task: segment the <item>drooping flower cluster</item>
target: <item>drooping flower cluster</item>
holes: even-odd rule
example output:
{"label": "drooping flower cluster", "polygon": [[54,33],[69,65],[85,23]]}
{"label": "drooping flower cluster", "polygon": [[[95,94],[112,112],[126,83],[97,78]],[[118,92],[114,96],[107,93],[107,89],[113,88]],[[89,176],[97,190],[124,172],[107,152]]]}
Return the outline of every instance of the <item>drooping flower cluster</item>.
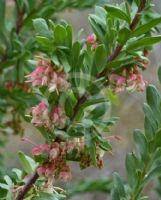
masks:
{"label": "drooping flower cluster", "polygon": [[133,67],[135,68],[125,69],[121,72],[122,73],[116,74],[114,73],[110,74],[109,78],[109,82],[111,87],[115,93],[117,93],[121,92],[125,90],[132,91],[141,91],[141,92],[145,90],[145,89],[148,84],[148,82],[147,81],[143,79],[143,75],[140,73],[139,68],[140,67]]}
{"label": "drooping flower cluster", "polygon": [[86,43],[91,45],[93,49],[94,48],[95,49],[97,45],[96,40],[96,35],[94,34],[89,35],[86,39]]}
{"label": "drooping flower cluster", "polygon": [[54,92],[55,90],[58,94],[61,91],[65,91],[69,86],[69,84],[67,80],[67,75],[62,71],[57,70],[49,60],[40,60],[42,61],[38,61],[36,69],[30,74],[26,76],[27,80],[26,82],[32,83],[33,88],[34,87],[36,86],[40,87],[42,86],[46,86],[48,87],[50,92]]}
{"label": "drooping flower cluster", "polygon": [[66,122],[67,117],[66,116],[62,107],[58,106],[54,106],[51,112],[49,112],[49,110],[48,106],[45,102],[41,102],[36,106],[31,109],[32,118],[31,123],[38,127],[44,127],[48,128],[52,127],[63,128]]}
{"label": "drooping flower cluster", "polygon": [[[85,144],[84,137],[75,139],[71,139],[67,141],[63,141],[59,142],[55,141],[50,144],[44,144],[39,146],[32,141],[25,137],[21,139],[34,146],[32,153],[33,156],[44,154],[45,158],[46,156],[46,161],[37,168],[37,172],[39,176],[44,176],[47,180],[47,184],[44,186],[52,186],[54,181],[57,179],[60,179],[64,181],[69,181],[72,177],[69,165],[68,164],[68,155],[70,155],[74,150],[75,158],[79,160],[80,160],[80,166],[82,169],[90,166],[94,163],[92,163],[89,153],[86,150]],[[102,168],[103,166],[103,162],[102,158],[104,154],[104,150],[103,152],[98,146],[96,149],[97,158],[96,156],[97,167]]]}
{"label": "drooping flower cluster", "polygon": [[62,142],[61,143],[55,142],[53,144],[52,143],[48,152],[49,161],[45,163],[37,169],[39,176],[43,176],[47,178],[49,186],[50,185],[52,185],[54,181],[54,180],[58,179],[62,179],[64,181],[70,180],[71,178],[71,174],[69,166],[67,163],[66,158],[66,154],[67,150],[66,143]]}
{"label": "drooping flower cluster", "polygon": [[[55,179],[60,179],[64,181],[67,181],[71,179],[71,174],[69,165],[67,163],[67,154],[70,154],[75,148],[77,151],[77,156],[80,156],[80,152],[83,151],[84,147],[84,143],[77,141],[73,139],[66,142],[53,142],[50,146],[47,153],[48,161],[42,165],[37,169],[39,176],[43,176],[47,178],[48,182],[48,184],[52,184],[53,183]],[[41,148],[43,147],[41,146],[40,146],[38,151],[33,150],[34,154],[39,154],[45,150]],[[33,148],[36,149],[37,149],[37,147]]]}

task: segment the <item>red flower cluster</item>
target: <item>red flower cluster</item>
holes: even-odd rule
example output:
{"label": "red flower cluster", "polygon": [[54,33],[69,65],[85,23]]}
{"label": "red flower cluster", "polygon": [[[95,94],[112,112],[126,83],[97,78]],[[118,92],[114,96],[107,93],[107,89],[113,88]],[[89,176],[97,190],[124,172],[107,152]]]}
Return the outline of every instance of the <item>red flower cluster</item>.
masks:
{"label": "red flower cluster", "polygon": [[42,60],[40,61],[39,61],[35,70],[30,74],[26,76],[28,80],[26,82],[32,83],[32,86],[36,86],[40,87],[42,86],[46,86],[48,87],[50,92],[54,92],[55,90],[58,94],[60,90],[61,91],[65,91],[69,86],[69,84],[67,80],[67,76],[63,71],[59,71],[55,69],[54,68],[50,61],[46,60]]}
{"label": "red flower cluster", "polygon": [[121,92],[125,90],[132,91],[144,91],[148,83],[145,79],[144,81],[142,74],[139,71],[139,67],[133,67],[135,68],[125,69],[121,72],[122,73],[116,74],[114,73],[110,74],[109,79],[110,85],[115,93],[117,93]]}
{"label": "red flower cluster", "polygon": [[67,118],[63,110],[60,106],[54,106],[51,112],[49,112],[48,106],[45,102],[41,102],[36,106],[31,109],[32,116],[32,120],[31,123],[38,127],[42,127],[43,126],[48,128],[52,127],[63,128],[65,124]]}

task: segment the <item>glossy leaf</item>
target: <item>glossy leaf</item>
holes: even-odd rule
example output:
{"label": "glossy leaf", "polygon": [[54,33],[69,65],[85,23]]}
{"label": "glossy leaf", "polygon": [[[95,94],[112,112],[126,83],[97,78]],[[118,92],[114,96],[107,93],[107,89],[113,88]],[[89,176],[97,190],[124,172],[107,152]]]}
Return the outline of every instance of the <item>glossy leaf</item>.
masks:
{"label": "glossy leaf", "polygon": [[28,156],[23,153],[24,152],[19,152],[18,157],[19,155],[19,161],[24,171],[28,174],[32,174],[36,168],[37,165],[36,164],[34,160]]}
{"label": "glossy leaf", "polygon": [[107,55],[106,50],[104,45],[101,45],[97,47],[95,52],[94,59],[94,67],[98,68],[97,69],[98,74],[99,72],[103,71],[104,67],[105,68],[107,60]]}
{"label": "glossy leaf", "polygon": [[49,31],[48,26],[46,22],[43,18],[38,18],[33,20],[33,25],[37,33],[41,35],[39,36],[48,37],[46,38],[51,38],[50,32]]}
{"label": "glossy leaf", "polygon": [[137,37],[149,31],[156,26],[161,23],[161,17],[153,19],[152,20],[145,24],[141,25],[132,32],[131,36],[133,37]]}
{"label": "glossy leaf", "polygon": [[134,133],[134,139],[136,146],[139,151],[139,152],[141,155],[142,160],[144,161],[148,159],[148,143],[145,136],[144,135],[140,130],[135,130]]}
{"label": "glossy leaf", "polygon": [[148,37],[136,40],[137,41],[131,42],[129,43],[127,47],[128,50],[133,49],[140,49],[144,47],[150,46],[160,42],[161,40],[161,36],[151,36],[153,37]]}
{"label": "glossy leaf", "polygon": [[124,20],[129,23],[130,23],[130,19],[128,15],[123,11],[119,8],[111,5],[106,5],[105,8],[109,14],[110,14],[115,17],[119,17],[117,18]]}

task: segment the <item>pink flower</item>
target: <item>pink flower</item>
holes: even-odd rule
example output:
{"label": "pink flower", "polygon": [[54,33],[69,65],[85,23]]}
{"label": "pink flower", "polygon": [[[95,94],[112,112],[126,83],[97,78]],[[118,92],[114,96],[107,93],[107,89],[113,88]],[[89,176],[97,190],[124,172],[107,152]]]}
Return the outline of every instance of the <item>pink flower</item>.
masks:
{"label": "pink flower", "polygon": [[46,170],[46,166],[44,165],[42,166],[41,166],[37,168],[37,172],[39,176],[43,176],[45,174]]}
{"label": "pink flower", "polygon": [[71,180],[72,177],[69,166],[67,165],[65,165],[59,175],[59,178],[66,182],[67,181]]}
{"label": "pink flower", "polygon": [[25,77],[29,78],[28,79],[27,82],[31,82],[33,86],[43,86],[47,85],[49,80],[49,76],[52,70],[51,64],[47,61],[39,61],[36,68],[32,73]]}
{"label": "pink flower", "polygon": [[59,154],[60,150],[59,149],[59,144],[55,142],[54,142],[51,147],[49,154],[50,159],[53,160],[57,158]]}
{"label": "pink flower", "polygon": [[63,128],[65,124],[66,118],[65,114],[63,110],[60,106],[57,106],[53,108],[51,115],[51,120],[54,126],[61,128]]}
{"label": "pink flower", "polygon": [[66,182],[67,181],[71,180],[72,177],[70,172],[60,172],[60,176],[59,174],[60,179],[61,179]]}
{"label": "pink flower", "polygon": [[96,48],[97,44],[96,41],[96,35],[94,34],[91,35],[86,38],[86,43],[90,44],[90,46],[91,44],[93,48]]}
{"label": "pink flower", "polygon": [[45,176],[49,177],[53,175],[55,169],[55,165],[52,163],[48,163],[46,166]]}
{"label": "pink flower", "polygon": [[50,150],[49,149],[49,148],[48,144],[44,144],[40,146],[37,145],[37,144],[26,137],[22,137],[21,140],[27,142],[29,144],[33,145],[35,147],[32,151],[32,155],[38,154],[44,151]]}
{"label": "pink flower", "polygon": [[127,79],[127,81],[128,83],[136,80],[137,78],[137,74],[130,74]]}
{"label": "pink flower", "polygon": [[54,173],[55,167],[53,163],[48,163],[46,164],[45,164],[37,168],[37,172],[39,176],[44,176],[49,177],[53,175]]}
{"label": "pink flower", "polygon": [[136,67],[124,69],[121,74],[112,74],[109,76],[109,80],[110,84],[111,85],[114,92],[117,93],[125,90],[126,88],[129,91],[144,91],[148,83],[143,78],[142,74],[140,74],[138,66],[134,66]]}
{"label": "pink flower", "polygon": [[142,91],[140,92],[144,91],[148,83],[146,82],[148,81],[143,80],[143,78],[142,74],[138,73],[139,74],[130,74],[127,79],[127,89],[129,90],[133,90]]}
{"label": "pink flower", "polygon": [[125,89],[126,81],[125,77],[115,74],[111,74],[109,78],[110,82],[112,83],[114,88],[114,92],[118,93],[124,91]]}
{"label": "pink flower", "polygon": [[54,72],[51,74],[51,79],[49,83],[49,91],[51,92],[56,91],[58,94],[58,91],[65,91],[67,88],[68,90],[69,84],[67,81],[67,75],[65,73],[61,72],[56,72],[52,71]]}
{"label": "pink flower", "polygon": [[69,88],[69,84],[67,80],[67,76],[62,70],[61,72],[54,69],[54,66],[52,66],[51,62],[47,60],[43,60],[39,61],[35,70],[30,74],[25,77],[27,77],[27,81],[25,82],[31,82],[32,84],[32,86],[37,86],[39,87],[44,86],[48,86],[50,92],[52,92],[56,91],[57,93],[60,91],[64,91]]}
{"label": "pink flower", "polygon": [[31,113],[32,111],[32,119],[31,124],[32,122],[35,126],[39,126],[39,127],[43,126],[48,127],[49,125],[49,120],[48,111],[48,107],[46,103],[42,102],[37,105],[38,106],[33,107]]}
{"label": "pink flower", "polygon": [[35,147],[32,151],[32,155],[35,155],[40,153],[44,151],[47,151],[49,148],[48,144],[43,144],[43,145]]}
{"label": "pink flower", "polygon": [[112,82],[118,86],[120,86],[125,85],[126,81],[125,77],[115,74],[111,74],[109,78],[111,82]]}

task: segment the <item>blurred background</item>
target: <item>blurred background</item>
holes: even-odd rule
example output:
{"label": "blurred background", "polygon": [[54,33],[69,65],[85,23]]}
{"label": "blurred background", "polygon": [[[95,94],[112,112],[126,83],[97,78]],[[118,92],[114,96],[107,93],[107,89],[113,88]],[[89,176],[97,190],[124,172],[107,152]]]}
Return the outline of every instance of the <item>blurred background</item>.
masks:
{"label": "blurred background", "polygon": [[[73,178],[75,182],[83,178],[92,179],[98,179],[99,177],[108,178],[110,177],[113,171],[118,171],[121,175],[126,178],[124,166],[125,157],[127,152],[133,149],[132,134],[134,129],[137,128],[143,129],[143,117],[142,106],[145,99],[145,93],[124,93],[119,96],[119,105],[113,105],[111,112],[112,116],[117,116],[121,118],[116,124],[112,130],[110,134],[116,134],[121,136],[122,140],[113,144],[113,155],[105,155],[105,167],[101,170],[90,168],[86,170],[80,172],[78,164],[71,164],[72,166]],[[64,13],[59,13],[59,19],[64,19],[73,26],[76,34],[83,27],[83,35],[84,37],[88,36],[91,32],[89,28],[88,15],[95,11],[93,9],[89,9],[85,11],[78,11],[69,9],[63,12]],[[4,150],[8,153],[5,162],[6,166],[10,168],[19,167],[17,156],[17,152],[20,150],[30,154],[32,146],[30,146],[21,142],[19,136],[10,136],[7,144],[7,148]],[[161,44],[158,44],[149,56],[150,62],[148,69],[144,74],[144,78],[151,84],[155,84],[161,91],[161,87],[158,82],[157,77],[157,70],[161,62]],[[37,132],[35,128],[28,125],[29,124],[24,123],[25,128],[26,136],[40,144],[42,140],[41,135]],[[72,200],[78,200],[82,199],[87,200],[103,200],[108,199],[107,194],[93,193],[77,196],[72,198]],[[159,198],[154,190],[155,186],[150,185],[146,188],[145,193],[149,195],[151,200],[158,200]],[[154,0],[155,8],[157,12],[161,13],[161,0]],[[114,1],[107,1],[112,3],[123,2],[121,1]],[[8,1],[10,7],[12,5],[12,1]]]}

